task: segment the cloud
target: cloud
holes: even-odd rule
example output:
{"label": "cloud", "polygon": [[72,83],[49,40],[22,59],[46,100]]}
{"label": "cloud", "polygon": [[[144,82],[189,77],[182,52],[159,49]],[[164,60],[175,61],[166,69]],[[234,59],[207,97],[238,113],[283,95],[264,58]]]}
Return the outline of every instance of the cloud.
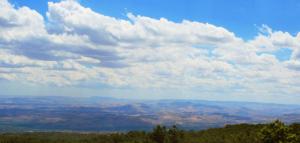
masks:
{"label": "cloud", "polygon": [[[120,19],[104,15],[82,6],[76,1],[66,0],[59,2],[48,2],[48,11],[45,18],[37,12],[27,7],[15,7],[5,0],[0,0],[0,78],[7,80],[41,84],[53,84],[59,86],[73,86],[85,81],[117,87],[154,88],[174,88],[191,89],[196,88],[215,93],[221,90],[227,90],[233,94],[237,88],[242,89],[247,93],[258,94],[274,94],[279,92],[285,92],[289,94],[294,94],[298,92],[297,88],[300,84],[296,79],[300,76],[299,68],[300,34],[294,36],[286,32],[272,30],[269,26],[263,25],[260,32],[254,39],[246,41],[225,28],[206,23],[184,20],[180,22],[173,22],[165,18],[156,19],[128,13],[128,19]],[[280,61],[273,53],[282,48],[289,48],[293,51],[289,61]],[[267,88],[269,92],[263,91]]]}
{"label": "cloud", "polygon": [[8,42],[16,40],[22,40],[27,37],[32,37],[30,36],[37,35],[37,36],[47,33],[44,29],[44,20],[42,16],[40,14],[33,10],[26,7],[15,8],[6,0],[1,0],[0,3],[0,8],[1,6],[0,13],[0,26],[2,30],[0,32],[1,41],[6,42]]}

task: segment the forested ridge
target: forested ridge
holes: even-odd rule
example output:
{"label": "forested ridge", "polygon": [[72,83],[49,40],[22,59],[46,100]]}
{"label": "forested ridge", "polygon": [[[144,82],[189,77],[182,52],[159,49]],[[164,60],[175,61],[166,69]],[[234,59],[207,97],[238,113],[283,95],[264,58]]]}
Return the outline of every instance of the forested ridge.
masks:
{"label": "forested ridge", "polygon": [[0,143],[300,143],[300,124],[294,124],[286,125],[282,122],[277,120],[273,122],[268,124],[255,124],[257,125],[249,124],[227,125],[222,128],[215,128],[199,131],[187,131],[179,129],[177,126],[168,127],[162,126],[156,126],[153,130],[149,132],[141,131],[132,131],[125,133],[78,133],[56,132],[45,132],[23,133],[6,133],[0,134]]}

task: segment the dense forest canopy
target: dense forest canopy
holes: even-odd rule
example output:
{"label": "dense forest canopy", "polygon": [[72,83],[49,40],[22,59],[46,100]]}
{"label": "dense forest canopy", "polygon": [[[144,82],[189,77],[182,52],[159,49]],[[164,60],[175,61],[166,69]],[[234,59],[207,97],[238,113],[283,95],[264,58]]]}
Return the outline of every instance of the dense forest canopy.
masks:
{"label": "dense forest canopy", "polygon": [[20,133],[5,133],[0,135],[0,143],[71,143],[300,143],[300,124],[296,124],[286,125],[282,122],[277,120],[273,122],[268,124],[259,124],[253,125],[249,124],[227,125],[222,128],[214,128],[206,130],[200,131],[185,131],[180,129],[176,126],[168,127],[157,125],[151,132],[137,131],[132,131],[125,133],[109,133],[105,134],[95,133],[73,133],[59,132]]}

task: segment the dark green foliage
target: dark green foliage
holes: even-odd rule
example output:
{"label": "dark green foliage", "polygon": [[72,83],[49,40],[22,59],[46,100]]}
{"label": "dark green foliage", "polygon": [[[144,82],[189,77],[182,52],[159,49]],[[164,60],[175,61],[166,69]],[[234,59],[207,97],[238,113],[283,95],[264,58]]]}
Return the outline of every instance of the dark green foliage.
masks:
{"label": "dark green foliage", "polygon": [[166,127],[158,125],[159,126],[156,126],[153,130],[153,131],[150,135],[150,137],[154,142],[159,143],[164,143],[167,138],[167,131]]}
{"label": "dark green foliage", "polygon": [[257,134],[263,126],[264,125],[254,125],[244,124],[241,124],[237,125],[228,125],[223,128],[216,128],[210,129],[203,131],[195,131],[185,132],[185,139],[187,143],[254,143],[258,142],[257,138]]}
{"label": "dark green foliage", "polygon": [[172,126],[168,131],[168,142],[171,143],[181,143],[184,138],[184,131],[178,129],[176,125]]}
{"label": "dark green foliage", "polygon": [[278,120],[274,121],[274,122],[267,125],[261,129],[260,134],[260,139],[262,142],[263,143],[299,143],[299,125],[298,128],[296,124],[289,126],[287,126],[282,122]]}
{"label": "dark green foliage", "polygon": [[287,142],[288,134],[288,128],[283,124],[285,123],[278,121],[280,120],[276,120],[276,121],[262,128],[260,135],[260,137],[263,143],[283,143]]}
{"label": "dark green foliage", "polygon": [[179,143],[183,140],[184,136],[184,132],[183,131],[178,129],[176,125],[175,125],[170,128],[166,128],[165,126],[161,126],[159,125],[154,128],[152,133],[150,133],[150,139],[156,143]]}
{"label": "dark green foliage", "polygon": [[45,132],[37,133],[39,132],[31,133],[12,133],[0,134],[0,143],[300,143],[300,124],[292,124],[288,126],[279,121],[274,122],[269,124],[262,125],[264,124],[251,125],[247,124],[231,125],[227,125],[223,128],[216,128],[200,131],[185,131],[178,129],[175,125],[169,128],[162,126],[156,126],[152,132],[135,131],[131,131],[126,133],[109,133],[105,134],[95,133],[55,133]]}

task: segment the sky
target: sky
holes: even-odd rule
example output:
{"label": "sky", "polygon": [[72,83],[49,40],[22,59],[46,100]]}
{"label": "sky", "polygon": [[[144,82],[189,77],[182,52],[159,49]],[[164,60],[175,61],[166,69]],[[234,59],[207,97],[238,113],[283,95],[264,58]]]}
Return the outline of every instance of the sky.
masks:
{"label": "sky", "polygon": [[53,95],[74,96],[108,96],[122,98],[145,99],[201,99],[210,100],[266,102],[292,104],[300,104],[300,51],[300,2],[296,0],[246,0],[242,1],[214,0],[127,0],[55,0],[51,1],[43,0],[0,0],[0,96],[49,96]]}

